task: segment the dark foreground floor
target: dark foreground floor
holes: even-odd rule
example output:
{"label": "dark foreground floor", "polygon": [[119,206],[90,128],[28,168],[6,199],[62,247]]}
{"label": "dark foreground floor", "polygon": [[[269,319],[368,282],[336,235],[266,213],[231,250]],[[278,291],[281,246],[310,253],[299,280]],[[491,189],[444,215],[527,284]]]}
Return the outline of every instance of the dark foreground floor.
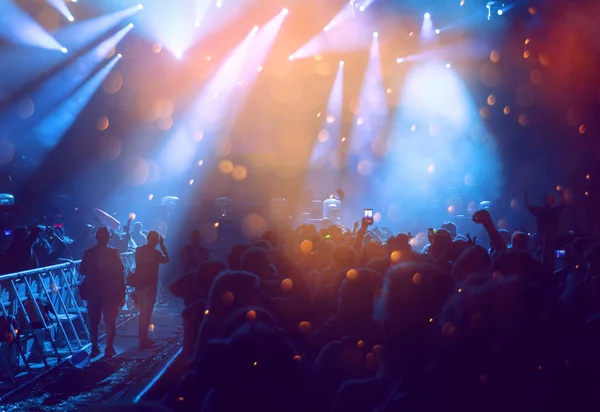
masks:
{"label": "dark foreground floor", "polygon": [[156,342],[156,346],[153,350],[137,351],[137,319],[118,329],[115,345],[117,356],[107,360],[100,357],[94,359],[86,369],[77,369],[70,362],[66,362],[32,385],[20,391],[0,407],[2,411],[70,411],[86,406],[131,397],[136,390],[142,387],[142,382],[150,380],[158,364],[164,361],[180,343],[182,335],[180,308],[171,304],[155,308],[153,320],[154,328],[153,338]]}

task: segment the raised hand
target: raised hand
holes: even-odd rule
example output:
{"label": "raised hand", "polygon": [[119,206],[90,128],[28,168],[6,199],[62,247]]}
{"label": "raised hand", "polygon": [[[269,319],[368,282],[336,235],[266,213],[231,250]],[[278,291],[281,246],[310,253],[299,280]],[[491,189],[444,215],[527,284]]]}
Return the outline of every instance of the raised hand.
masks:
{"label": "raised hand", "polygon": [[487,210],[481,210],[476,212],[473,216],[473,221],[478,224],[485,225],[489,224],[493,224],[491,216]]}
{"label": "raised hand", "polygon": [[373,225],[374,221],[371,219],[365,218],[363,217],[361,225],[361,228],[365,229]]}
{"label": "raised hand", "polygon": [[469,246],[476,246],[476,242],[477,238],[475,235],[472,239],[469,234],[466,235],[467,239],[467,242]]}

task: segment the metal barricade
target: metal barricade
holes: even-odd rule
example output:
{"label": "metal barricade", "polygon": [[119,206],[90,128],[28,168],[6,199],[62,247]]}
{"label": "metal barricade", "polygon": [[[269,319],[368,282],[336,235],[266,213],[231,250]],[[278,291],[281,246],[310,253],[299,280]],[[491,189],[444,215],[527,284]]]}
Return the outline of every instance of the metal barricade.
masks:
{"label": "metal barricade", "polygon": [[[13,386],[17,385],[17,376],[22,372],[37,373],[48,369],[64,360],[77,351],[86,348],[90,343],[90,335],[87,323],[87,307],[79,295],[79,286],[83,277],[78,271],[81,261],[75,261],[12,274],[0,275],[0,318],[13,319],[17,322],[4,322],[6,330],[0,330],[0,383],[9,381]],[[137,313],[131,287],[127,288],[126,305],[121,309],[120,317],[131,317]],[[127,277],[135,268],[135,253],[122,253],[121,257]]]}

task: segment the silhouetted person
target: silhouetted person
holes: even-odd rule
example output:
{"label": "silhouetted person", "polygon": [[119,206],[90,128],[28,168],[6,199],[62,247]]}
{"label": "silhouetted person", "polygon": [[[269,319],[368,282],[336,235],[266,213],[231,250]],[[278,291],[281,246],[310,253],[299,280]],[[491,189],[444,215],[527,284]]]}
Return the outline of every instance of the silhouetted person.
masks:
{"label": "silhouetted person", "polygon": [[524,203],[525,207],[536,220],[537,226],[537,232],[544,233],[549,230],[556,229],[561,215],[567,202],[565,197],[564,192],[560,191],[560,203],[553,194],[546,195],[544,205],[540,206],[533,206],[529,204],[527,192],[525,195]]}
{"label": "silhouetted person", "polygon": [[140,222],[136,222],[132,225],[131,232],[131,236],[134,241],[135,242],[137,247],[144,246],[147,242],[147,236],[142,233],[143,227],[142,223]]}
{"label": "silhouetted person", "polygon": [[192,230],[190,237],[190,242],[183,248],[181,256],[182,268],[184,274],[192,271],[196,271],[200,266],[203,263],[210,259],[210,254],[209,250],[200,244],[201,240],[201,233],[197,230]]}
{"label": "silhouetted person", "polygon": [[31,230],[26,227],[18,227],[13,230],[12,235],[12,242],[8,247],[6,252],[7,260],[7,273],[14,273],[31,269],[38,267],[38,262],[32,248],[42,230],[39,226],[33,226]]}
{"label": "silhouetted person", "polygon": [[[157,231],[149,231],[147,238],[147,244],[137,248],[135,253],[136,265],[136,276],[138,279],[136,283],[136,295],[138,299],[140,308],[139,325],[139,343],[140,349],[150,348],[154,344],[148,337],[148,330],[150,325],[153,308],[156,302],[158,283],[159,265],[164,264],[169,262],[169,257],[164,243],[164,239]],[[157,250],[157,246],[160,246],[160,250]]]}
{"label": "silhouetted person", "polygon": [[96,233],[97,245],[85,251],[82,260],[79,270],[85,277],[81,287],[81,298],[87,301],[90,332],[92,347],[91,356],[96,358],[100,353],[98,342],[99,324],[103,313],[106,330],[106,340],[105,357],[115,356],[114,343],[116,332],[116,323],[119,307],[123,305],[125,294],[124,269],[118,249],[112,248],[108,246],[111,237],[110,233],[106,227],[100,227]]}

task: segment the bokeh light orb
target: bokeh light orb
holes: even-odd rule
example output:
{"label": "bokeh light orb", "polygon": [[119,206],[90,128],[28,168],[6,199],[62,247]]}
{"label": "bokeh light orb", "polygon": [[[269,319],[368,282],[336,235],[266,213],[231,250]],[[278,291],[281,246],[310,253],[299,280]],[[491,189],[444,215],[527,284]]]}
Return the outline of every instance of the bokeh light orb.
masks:
{"label": "bokeh light orb", "polygon": [[238,181],[242,181],[246,179],[248,172],[247,173],[247,168],[241,165],[235,165],[231,173],[231,177],[235,180]]}
{"label": "bokeh light orb", "polygon": [[15,150],[14,146],[8,139],[4,138],[0,138],[0,164],[6,164],[10,163],[13,159],[15,154]]}
{"label": "bokeh light orb", "polygon": [[224,159],[219,162],[218,166],[218,170],[223,174],[230,174],[233,172],[234,168],[233,162],[230,161],[232,160]]}

